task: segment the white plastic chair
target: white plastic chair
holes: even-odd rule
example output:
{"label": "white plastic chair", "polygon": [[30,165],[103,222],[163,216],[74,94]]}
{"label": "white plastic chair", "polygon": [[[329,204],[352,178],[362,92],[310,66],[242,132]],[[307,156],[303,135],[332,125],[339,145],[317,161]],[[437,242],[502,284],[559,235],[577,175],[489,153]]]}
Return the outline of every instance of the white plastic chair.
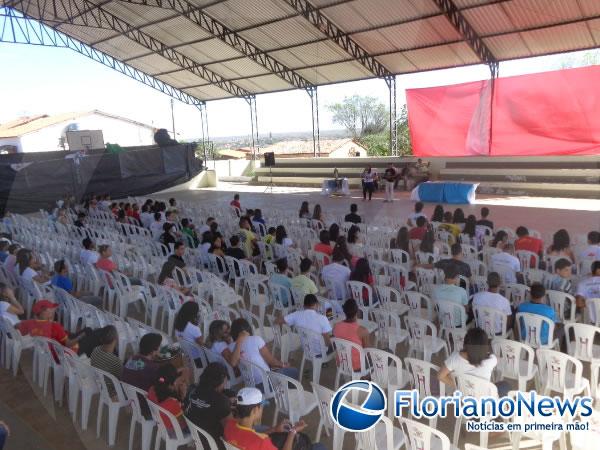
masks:
{"label": "white plastic chair", "polygon": [[383,387],[393,386],[402,389],[409,381],[409,375],[407,371],[403,369],[402,360],[394,354],[375,348],[365,348],[365,352],[368,366],[371,374],[371,380]]}
{"label": "white plastic chair", "polygon": [[[336,364],[337,366],[335,382],[335,388],[339,388],[341,377],[343,376],[348,378],[351,380],[356,380],[368,375],[370,372],[366,364],[365,351],[363,347],[353,342],[338,338],[332,338],[331,341],[336,353]],[[353,352],[357,352],[359,356],[360,366],[357,370],[353,370]]]}
{"label": "white plastic chair", "polygon": [[404,293],[406,301],[410,309],[409,314],[417,317],[432,321],[434,320],[434,306],[433,302],[430,297],[422,293],[413,291],[405,291]]}
{"label": "white plastic chair", "polygon": [[333,359],[335,355],[333,352],[328,353],[328,348],[325,342],[323,335],[317,332],[301,327],[294,327],[299,336],[303,351],[302,361],[300,367],[300,382],[302,378],[306,361],[310,361],[313,371],[312,382],[318,384],[320,383],[320,377],[323,364],[327,363]]}
{"label": "white plastic chair", "polygon": [[477,306],[473,306],[474,317],[476,325],[487,333],[490,339],[497,337],[507,338],[509,335],[512,336],[512,331],[507,329],[508,317],[505,313],[498,309],[489,307]]}
{"label": "white plastic chair", "polygon": [[337,428],[342,433],[344,433],[342,429],[336,426],[332,419],[330,412],[330,403],[334,396],[335,392],[317,383],[311,382],[312,390],[314,396],[317,403],[320,418],[318,427],[317,429],[315,441],[319,442],[320,440],[323,429],[324,429],[327,436],[330,436],[330,432]]}
{"label": "white plastic chair", "polygon": [[397,264],[403,266],[410,271],[410,265],[411,259],[409,253],[403,250],[399,249],[390,249],[390,256],[393,264]]}
{"label": "white plastic chair", "polygon": [[[559,340],[553,338],[555,325],[553,321],[541,315],[529,313],[516,313],[516,322],[520,341],[525,343],[535,349],[542,348],[559,348]],[[544,327],[547,331],[547,344],[542,344],[542,330]],[[522,334],[524,328],[525,335]]]}
{"label": "white plastic chair", "polygon": [[391,312],[393,312],[401,316],[407,313],[410,308],[402,301],[403,295],[400,291],[392,287],[385,286],[379,285],[375,285],[375,291],[379,300],[380,307]]}
{"label": "white plastic chair", "polygon": [[519,305],[526,302],[529,294],[530,289],[527,285],[523,284],[514,283],[512,284],[510,283],[505,285],[504,296],[508,299],[510,303],[513,308],[518,308]]}
{"label": "white plastic chair", "polygon": [[152,438],[156,424],[151,417],[145,417],[142,408],[142,404],[146,405],[149,401],[147,392],[129,384],[125,383],[120,383],[131,408],[131,423],[129,427],[129,450],[133,449],[133,439],[135,435],[135,427],[139,424],[141,428],[140,436],[142,441],[141,444],[141,450],[150,450],[150,443],[152,442]]}
{"label": "white plastic chair", "polygon": [[406,325],[409,332],[409,347],[408,356],[414,355],[423,354],[423,359],[430,362],[433,354],[443,351],[446,358],[448,355],[448,351],[445,341],[438,336],[437,327],[431,322],[427,320],[409,315],[405,319]]}
{"label": "white plastic chair", "polygon": [[22,351],[24,350],[33,348],[33,341],[31,336],[22,336],[19,330],[15,329],[9,321],[3,317],[0,317],[0,333],[2,349],[3,366],[8,370],[12,370],[13,376],[16,377],[18,370]]}
{"label": "white plastic chair", "polygon": [[[493,383],[479,377],[471,375],[461,374],[463,375],[456,375],[457,390],[462,392],[463,396],[470,396],[476,398],[489,397],[498,399],[498,392],[496,387]],[[453,441],[453,445],[457,446],[464,418],[460,415],[456,418]],[[488,431],[480,432],[480,445],[485,448],[488,442]],[[478,416],[481,421],[491,420],[491,417],[487,416]]]}
{"label": "white plastic chair", "polygon": [[87,430],[88,421],[92,398],[96,395],[100,393],[100,388],[98,382],[96,373],[94,368],[79,359],[78,357],[66,354],[65,360],[69,366],[69,403],[73,418],[75,420],[77,410],[77,406],[79,402],[79,396],[81,393],[81,425],[83,430]]}
{"label": "white plastic chair", "polygon": [[245,278],[245,285],[248,292],[250,304],[250,309],[254,308],[258,308],[258,315],[262,322],[264,321],[266,308],[269,301],[269,289],[266,283],[261,278],[254,276],[249,276]]}
{"label": "white plastic chair", "polygon": [[518,381],[518,390],[524,393],[527,389],[527,382],[533,379],[537,374],[537,367],[534,363],[535,357],[535,352],[529,345],[512,340],[500,338],[494,338],[492,342],[492,347],[498,362],[495,369],[500,379],[508,378]]}
{"label": "white plastic chair", "polygon": [[185,419],[192,438],[192,441],[195,446],[195,450],[219,450],[217,443],[213,437],[206,431],[196,425],[192,422],[186,417]]}
{"label": "white plastic chair", "polygon": [[375,449],[382,450],[398,450],[402,448],[404,444],[404,437],[401,429],[393,426],[393,422],[386,416],[382,416],[379,422],[374,427],[367,431],[355,434],[356,440],[356,450],[371,450]]}
{"label": "white plastic chair", "polygon": [[245,387],[254,387],[260,389],[264,395],[264,399],[270,399],[275,396],[268,375],[268,371],[249,361],[242,358],[239,361],[238,366]]}
{"label": "white plastic chair", "polygon": [[433,426],[429,426],[408,418],[400,417],[400,425],[405,437],[407,450],[433,449],[440,450],[455,450],[457,447],[452,446],[448,437],[442,432],[438,430]]}
{"label": "white plastic chair", "polygon": [[587,322],[598,327],[600,324],[600,298],[587,298],[586,301],[585,311],[587,316]]}
{"label": "white plastic chair", "polygon": [[119,413],[121,409],[129,405],[129,403],[117,378],[106,372],[96,368],[97,377],[100,387],[100,393],[98,402],[97,421],[96,425],[97,429],[96,437],[99,439],[104,408],[106,405],[108,417],[108,445],[112,447],[115,445]]}
{"label": "white plastic chair", "polygon": [[[157,427],[155,450],[158,450],[161,446],[163,440],[165,443],[165,450],[176,450],[181,446],[190,444],[192,442],[192,438],[191,434],[185,436],[178,420],[172,413],[149,400],[148,404],[154,421]],[[163,420],[167,420],[171,426],[171,431],[168,430]]]}
{"label": "white plastic chair", "polygon": [[301,383],[290,377],[272,371],[267,373],[275,395],[274,396],[276,407],[273,420],[274,426],[277,422],[279,412],[287,415],[291,423],[297,423],[301,418],[310,414],[317,404],[312,394],[304,390]]}
{"label": "white plastic chair", "polygon": [[538,361],[538,374],[540,391],[542,395],[549,395],[554,391],[562,394],[567,398],[571,398],[575,395],[580,395],[585,392],[589,397],[591,393],[589,380],[582,376],[583,368],[581,361],[574,357],[561,352],[545,348],[536,349],[536,354]]}
{"label": "white plastic chair", "polygon": [[[373,307],[374,302],[373,289],[369,284],[358,281],[348,281],[346,284],[351,297],[356,301],[358,305],[363,306]],[[364,297],[365,291],[367,295],[367,299],[365,301]]]}
{"label": "white plastic chair", "polygon": [[467,314],[465,309],[462,305],[449,301],[442,300],[435,303],[435,306],[441,330],[442,337],[446,336],[445,330],[453,328],[459,328],[466,329],[467,325]]}
{"label": "white plastic chair", "polygon": [[[404,359],[407,369],[411,376],[411,386],[418,391],[421,398],[424,398],[428,396],[444,396],[446,385],[438,380],[437,379],[437,374],[440,369],[438,366],[426,361],[408,357]],[[429,423],[431,427],[436,427],[437,421],[437,416],[430,418]],[[431,388],[436,385],[437,392]]]}
{"label": "white plastic chair", "polygon": [[397,313],[379,308],[372,309],[372,315],[373,315],[378,327],[377,332],[377,344],[380,345],[383,343],[393,352],[395,352],[398,344],[407,340],[410,334],[403,328],[401,318]]}
{"label": "white plastic chair", "polygon": [[591,362],[595,360],[600,360],[600,345],[594,345],[595,340],[600,333],[600,328],[592,325],[577,323],[567,323],[564,328],[564,331],[567,344],[567,353],[572,356],[582,361]]}
{"label": "white plastic chair", "polygon": [[465,337],[467,332],[467,328],[452,328],[448,329],[442,330],[445,335],[444,337],[446,342],[449,353],[450,354],[458,351],[462,351]]}
{"label": "white plastic chair", "polygon": [[522,270],[532,269],[530,268],[537,269],[539,266],[539,255],[533,252],[525,250],[517,250],[514,255],[519,259],[521,266]]}
{"label": "white plastic chair", "polygon": [[[550,305],[554,310],[560,322],[567,324],[575,322],[576,310],[576,302],[574,296],[561,291],[550,290],[546,290],[546,294]],[[568,311],[568,317],[567,314],[567,309]]]}

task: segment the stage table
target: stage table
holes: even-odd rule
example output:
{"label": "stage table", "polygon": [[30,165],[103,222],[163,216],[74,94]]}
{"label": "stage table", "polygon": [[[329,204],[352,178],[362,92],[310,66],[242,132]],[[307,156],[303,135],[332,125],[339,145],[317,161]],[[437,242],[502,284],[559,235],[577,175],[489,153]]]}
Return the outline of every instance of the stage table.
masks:
{"label": "stage table", "polygon": [[323,181],[321,195],[340,195],[349,196],[350,194],[349,183],[347,178],[340,178],[336,179],[327,179]]}
{"label": "stage table", "polygon": [[425,182],[420,184],[412,190],[411,196],[411,200],[417,201],[437,203],[460,204],[471,204],[475,202],[475,194],[479,183],[460,183],[437,181],[439,182]]}

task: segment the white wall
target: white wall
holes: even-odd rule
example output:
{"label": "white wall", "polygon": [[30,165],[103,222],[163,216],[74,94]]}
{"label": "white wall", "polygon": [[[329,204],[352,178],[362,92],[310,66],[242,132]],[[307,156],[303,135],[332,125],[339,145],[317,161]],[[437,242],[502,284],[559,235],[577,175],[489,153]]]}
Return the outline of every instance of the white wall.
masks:
{"label": "white wall", "polygon": [[[334,158],[342,158],[355,157],[354,155],[357,150],[362,158],[368,156],[366,150],[353,142],[349,141],[340,147],[329,154],[329,157]],[[352,156],[350,156],[350,152],[352,152]]]}
{"label": "white wall", "polygon": [[109,143],[118,144],[123,147],[131,146],[150,145],[154,143],[153,136],[153,129],[138,125],[130,122],[96,114],[92,114],[77,119],[50,126],[35,132],[29,133],[21,137],[21,146],[20,151],[25,152],[50,151],[63,150],[59,145],[59,140],[64,129],[69,123],[77,123],[80,130],[102,130],[105,143]]}
{"label": "white wall", "polygon": [[243,174],[252,162],[253,161],[247,160],[207,160],[207,166],[209,170],[215,170],[218,178],[227,177],[238,177],[243,175]]}

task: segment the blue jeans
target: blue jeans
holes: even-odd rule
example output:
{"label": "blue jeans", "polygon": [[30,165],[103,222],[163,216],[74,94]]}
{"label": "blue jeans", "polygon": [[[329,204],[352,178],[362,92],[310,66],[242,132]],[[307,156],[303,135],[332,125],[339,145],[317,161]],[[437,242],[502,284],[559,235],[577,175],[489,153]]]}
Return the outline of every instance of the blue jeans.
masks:
{"label": "blue jeans", "polygon": [[276,369],[274,371],[281,374],[297,380],[299,379],[299,369],[295,367],[286,367],[282,368]]}
{"label": "blue jeans", "polygon": [[4,447],[6,439],[8,435],[7,429],[1,426],[0,427],[0,450],[2,450]]}

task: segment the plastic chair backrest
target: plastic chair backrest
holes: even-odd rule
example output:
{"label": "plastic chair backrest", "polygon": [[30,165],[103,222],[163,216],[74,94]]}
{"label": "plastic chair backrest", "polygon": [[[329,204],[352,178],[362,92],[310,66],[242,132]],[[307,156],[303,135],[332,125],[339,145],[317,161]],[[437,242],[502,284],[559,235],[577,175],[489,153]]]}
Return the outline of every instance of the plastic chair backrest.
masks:
{"label": "plastic chair backrest", "polygon": [[565,393],[565,389],[571,389],[580,385],[582,379],[583,365],[577,358],[555,350],[545,348],[536,350],[539,374],[542,385],[548,390],[561,393]]}
{"label": "plastic chair backrest", "polygon": [[[508,339],[500,338],[494,338],[492,342],[492,347],[498,361],[496,369],[504,377],[508,377],[512,379],[516,379],[521,376],[526,376],[532,374],[534,369],[535,352],[529,345]],[[525,362],[525,366],[523,366],[522,362]],[[526,373],[522,373],[524,368]]]}
{"label": "plastic chair backrest", "polygon": [[396,374],[395,378],[391,378],[399,385],[402,384],[403,372],[403,367],[402,360],[395,355],[386,351],[375,348],[366,348],[364,349],[371,375],[371,380],[380,385],[381,386],[387,387],[390,381],[391,375],[394,371]]}
{"label": "plastic chair backrest", "polygon": [[334,348],[337,354],[337,365],[339,372],[353,379],[354,372],[353,363],[353,352],[358,352],[360,363],[360,372],[366,372],[366,367],[365,352],[363,347],[353,342],[338,338],[332,338],[331,341]]}
{"label": "plastic chair backrest", "polygon": [[219,450],[217,443],[213,437],[208,432],[201,428],[196,425],[192,422],[186,417],[185,418],[186,422],[194,444],[196,449],[197,450]]}
{"label": "plastic chair backrest", "polygon": [[594,342],[597,336],[600,335],[600,328],[593,325],[577,323],[566,323],[564,330],[565,336],[567,343],[567,353],[572,356],[582,361],[593,362],[591,361],[600,357],[598,354],[594,355]]}
{"label": "plastic chair backrest", "polygon": [[450,450],[451,446],[449,438],[442,432],[437,429],[411,419],[404,418],[400,418],[400,424],[407,442],[405,442],[406,448],[411,450],[424,449]]}
{"label": "plastic chair backrest", "polygon": [[[406,357],[404,361],[408,370],[412,377],[412,387],[419,391],[420,396],[423,397],[432,395],[432,381],[435,380],[436,375],[439,371],[439,367],[432,363],[414,358]],[[440,395],[444,395],[444,384],[439,382],[440,388]]]}
{"label": "plastic chair backrest", "polygon": [[[517,328],[519,333],[520,341],[525,343],[536,349],[542,347],[549,347],[553,341],[554,329],[555,325],[553,321],[545,317],[538,314],[526,313],[517,313],[516,316]],[[545,323],[547,327],[548,333],[548,344],[542,344],[541,334]],[[521,333],[523,328],[525,329],[525,337]],[[521,321],[523,321],[523,327],[521,325]]]}

